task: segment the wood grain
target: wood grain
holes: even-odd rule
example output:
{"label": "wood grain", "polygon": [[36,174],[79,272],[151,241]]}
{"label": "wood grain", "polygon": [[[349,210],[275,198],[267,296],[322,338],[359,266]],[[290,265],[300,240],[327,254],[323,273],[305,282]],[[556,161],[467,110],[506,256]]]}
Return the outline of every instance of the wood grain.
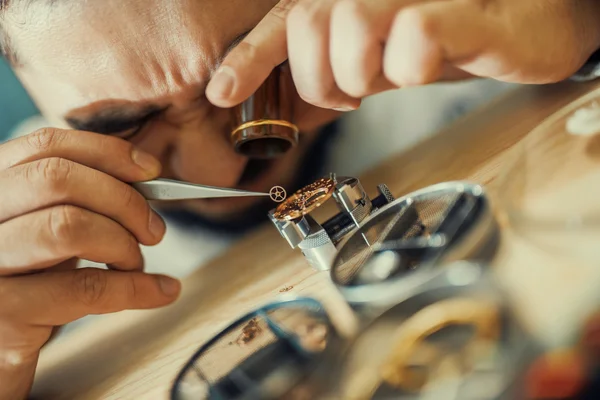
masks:
{"label": "wood grain", "polygon": [[[298,252],[292,250],[271,225],[264,225],[233,246],[227,253],[198,270],[185,281],[182,297],[173,305],[159,310],[128,312],[111,315],[85,326],[47,347],[42,353],[33,393],[36,399],[165,399],[176,373],[198,347],[230,322],[242,314],[281,295],[280,289],[294,287],[285,294],[312,296],[321,300],[332,310],[336,320],[352,329],[352,315],[328,280],[328,275],[311,270]],[[430,139],[403,153],[393,157],[359,177],[368,193],[374,193],[377,184],[386,182],[395,196],[442,181],[467,179],[484,184],[492,196],[498,188],[498,176],[511,158],[510,151],[527,133],[548,116],[569,102],[597,87],[593,84],[562,83],[557,85],[520,87],[462,119]],[[510,279],[512,269],[508,268],[506,283],[521,287],[519,279]],[[331,206],[318,210],[317,217],[324,217],[332,212]]]}

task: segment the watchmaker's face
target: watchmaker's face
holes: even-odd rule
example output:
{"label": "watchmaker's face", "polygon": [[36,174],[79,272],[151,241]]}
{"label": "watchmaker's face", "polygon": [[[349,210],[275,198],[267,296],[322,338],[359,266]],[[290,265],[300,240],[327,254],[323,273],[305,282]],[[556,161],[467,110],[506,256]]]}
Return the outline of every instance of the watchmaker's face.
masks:
{"label": "watchmaker's face", "polygon": [[[301,145],[273,163],[251,161],[235,153],[229,141],[230,112],[211,105],[203,94],[206,84],[225,54],[239,38],[253,28],[278,0],[178,0],[26,1],[14,0],[3,24],[20,59],[16,72],[46,117],[57,127],[73,128],[124,137],[156,156],[162,161],[164,177],[217,186],[235,187],[256,191],[268,191],[271,186],[289,184],[300,160],[308,145],[314,140],[317,127],[334,118],[336,114],[319,112],[306,106],[297,107],[297,122],[302,132]],[[256,198],[195,201],[179,205],[200,213],[222,218],[250,207]]]}

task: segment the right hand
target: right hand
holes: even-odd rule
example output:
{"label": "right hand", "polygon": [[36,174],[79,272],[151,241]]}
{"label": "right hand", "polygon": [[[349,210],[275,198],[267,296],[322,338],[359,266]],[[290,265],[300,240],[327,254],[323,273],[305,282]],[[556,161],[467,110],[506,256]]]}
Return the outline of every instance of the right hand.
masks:
{"label": "right hand", "polygon": [[[86,132],[52,129],[45,129],[0,145],[0,399],[24,399],[30,389],[40,349],[47,342],[55,328],[90,314],[103,314],[129,309],[146,309],[164,306],[174,301],[180,292],[180,282],[165,276],[145,274],[139,244],[156,245],[165,234],[165,224],[139,193],[126,183],[153,179],[160,174],[160,163],[152,157],[134,148],[132,144],[117,138]],[[86,268],[75,269],[78,258],[107,264],[110,269]]]}

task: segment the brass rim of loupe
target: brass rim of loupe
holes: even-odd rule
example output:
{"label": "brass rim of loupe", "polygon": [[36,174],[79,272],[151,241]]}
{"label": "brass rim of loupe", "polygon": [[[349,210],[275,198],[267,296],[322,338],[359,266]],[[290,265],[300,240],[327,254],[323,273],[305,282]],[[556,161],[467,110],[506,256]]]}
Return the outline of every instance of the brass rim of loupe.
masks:
{"label": "brass rim of loupe", "polygon": [[292,220],[298,218],[311,212],[325,202],[332,196],[335,185],[334,180],[327,178],[322,178],[299,190],[278,206],[273,215],[276,219],[283,220]]}
{"label": "brass rim of loupe", "polygon": [[231,132],[231,136],[235,135],[239,132],[252,127],[268,125],[274,125],[286,127],[292,129],[294,133],[298,133],[299,131],[298,127],[294,124],[288,121],[282,120],[276,120],[264,119],[260,120],[250,121],[242,124],[237,127]]}

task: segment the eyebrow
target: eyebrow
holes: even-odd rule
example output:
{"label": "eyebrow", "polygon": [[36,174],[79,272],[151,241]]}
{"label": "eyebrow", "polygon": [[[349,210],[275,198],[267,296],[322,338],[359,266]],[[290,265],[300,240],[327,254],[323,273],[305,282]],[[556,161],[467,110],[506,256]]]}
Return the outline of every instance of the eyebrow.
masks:
{"label": "eyebrow", "polygon": [[[140,109],[139,105],[132,104],[128,105],[114,106],[105,108],[92,115],[81,118],[73,116],[68,116],[64,119],[73,129],[92,132],[102,134],[114,134],[137,128],[145,123],[169,107],[153,105]],[[227,47],[221,56],[214,70],[222,63],[225,58],[247,35],[251,31],[247,31],[236,37]]]}

